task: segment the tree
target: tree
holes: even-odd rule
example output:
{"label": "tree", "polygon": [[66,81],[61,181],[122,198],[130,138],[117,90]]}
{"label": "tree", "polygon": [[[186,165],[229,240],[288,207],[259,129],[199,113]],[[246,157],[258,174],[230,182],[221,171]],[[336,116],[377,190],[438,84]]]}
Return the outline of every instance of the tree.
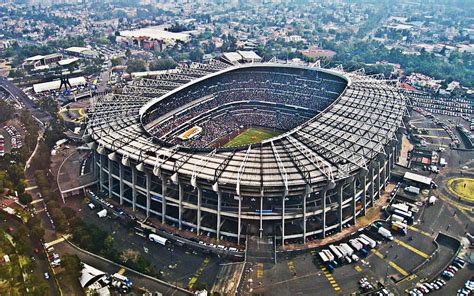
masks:
{"label": "tree", "polygon": [[73,280],[77,280],[81,276],[81,272],[83,267],[81,262],[78,256],[74,254],[74,255],[67,254],[62,257],[61,261],[61,265],[65,268],[66,272],[66,274],[69,278]]}
{"label": "tree", "polygon": [[144,61],[140,59],[129,59],[127,62],[127,70],[125,70],[129,73],[136,72],[141,72],[146,71],[146,65]]}
{"label": "tree", "polygon": [[5,101],[4,100],[0,100],[0,123],[2,123],[12,118],[14,113],[14,107]]}
{"label": "tree", "polygon": [[111,59],[112,66],[116,66],[124,64],[123,63],[123,58],[120,57],[116,57]]}
{"label": "tree", "polygon": [[19,196],[19,202],[23,204],[24,205],[26,205],[30,203],[31,201],[32,203],[32,197],[31,195],[27,193],[24,193]]}
{"label": "tree", "polygon": [[199,48],[195,48],[197,49],[192,50],[189,55],[190,60],[194,61],[195,62],[201,62],[203,58],[203,51]]}
{"label": "tree", "polygon": [[165,58],[157,59],[152,62],[149,67],[151,71],[163,70],[176,68],[177,64],[170,56],[169,58]]}

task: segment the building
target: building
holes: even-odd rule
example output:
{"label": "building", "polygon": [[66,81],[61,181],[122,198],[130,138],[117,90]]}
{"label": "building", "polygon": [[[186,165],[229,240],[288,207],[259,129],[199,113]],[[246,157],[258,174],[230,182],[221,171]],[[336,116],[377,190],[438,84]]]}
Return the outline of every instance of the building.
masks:
{"label": "building", "polygon": [[154,26],[133,30],[120,31],[120,36],[117,36],[117,42],[126,42],[130,43],[134,42],[138,42],[146,36],[146,40],[154,40],[159,41],[165,44],[174,43],[178,41],[183,42],[187,42],[191,39],[191,35],[187,33],[178,33],[166,31],[164,26]]}
{"label": "building", "polygon": [[85,58],[96,58],[98,57],[98,53],[96,51],[86,47],[69,47],[64,50],[66,54],[73,56]]}
{"label": "building", "polygon": [[[59,80],[56,80],[48,82],[35,84],[33,85],[33,89],[35,93],[39,93],[56,90],[60,90],[59,89],[61,85],[61,81]],[[69,80],[70,85],[71,83],[71,87],[73,87],[88,84],[84,77],[74,77],[76,78],[70,78]]]}
{"label": "building", "polygon": [[326,58],[327,59],[331,60],[336,53],[336,52],[329,50],[321,49],[314,47],[309,48],[304,50],[301,50],[301,54],[306,57],[314,59]]}
{"label": "building", "polygon": [[[324,238],[331,232],[339,232],[347,225],[353,225],[381,195],[391,174],[391,170],[399,155],[404,112],[406,107],[405,98],[394,85],[357,72],[353,73],[289,64],[255,63],[232,66],[214,60],[207,64],[195,64],[176,73],[159,75],[154,79],[141,79],[126,87],[121,94],[111,94],[98,101],[84,134],[84,139],[93,152],[94,172],[98,179],[99,188],[122,205],[126,205],[148,217],[153,216],[180,229],[185,229],[242,244],[247,236],[274,237],[279,244],[303,243],[310,239]],[[180,142],[175,136],[195,125],[203,126],[227,114],[241,114],[241,119],[253,118],[268,119],[287,112],[294,114],[285,118],[303,118],[281,135],[255,144],[231,148],[211,147],[206,144],[191,146],[190,142]],[[284,103],[275,104],[273,100],[297,102],[308,106],[308,95],[315,99],[312,109]],[[191,114],[191,110],[199,115],[182,120],[181,114]],[[206,99],[206,111],[198,109]],[[215,94],[219,91],[219,96],[208,96],[209,91]],[[256,99],[251,95],[257,91]]]}
{"label": "building", "polygon": [[25,59],[24,63],[22,65],[23,69],[28,70],[37,70],[49,68],[50,65],[58,62],[62,60],[63,59],[63,55],[58,53],[52,53],[54,54],[42,55],[38,55]]}
{"label": "building", "polygon": [[236,52],[227,52],[222,54],[221,58],[225,61],[232,64],[243,63],[261,62],[262,58],[259,56],[253,51],[240,51],[240,50]]}

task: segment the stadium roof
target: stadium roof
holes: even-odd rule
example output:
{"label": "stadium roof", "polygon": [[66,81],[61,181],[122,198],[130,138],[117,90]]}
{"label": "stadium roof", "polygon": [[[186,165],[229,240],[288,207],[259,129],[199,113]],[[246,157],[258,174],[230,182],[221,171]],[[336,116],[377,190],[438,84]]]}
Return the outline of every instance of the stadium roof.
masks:
{"label": "stadium roof", "polygon": [[[39,93],[47,91],[56,90],[60,88],[60,84],[61,84],[60,80],[56,80],[54,81],[47,82],[43,83],[35,84],[33,86],[35,93]],[[87,83],[84,77],[74,77],[76,78],[70,78],[69,80],[70,84],[74,87],[74,86],[83,85]]]}
{"label": "stadium roof", "polygon": [[[329,69],[313,68],[305,66],[269,63],[246,64],[231,67],[227,64],[212,59],[209,64],[198,64],[194,67],[180,68],[178,73],[158,75],[155,79],[141,79],[124,88],[122,94],[115,94],[101,97],[91,110],[85,134],[86,140],[92,148],[103,154],[110,153],[109,157],[121,157],[122,163],[135,166],[142,171],[145,167],[156,175],[162,172],[183,178],[194,180],[199,176],[200,182],[215,184],[216,188],[224,187],[242,196],[258,195],[262,192],[281,196],[282,188],[288,188],[292,195],[305,189],[308,183],[315,188],[347,177],[351,174],[369,168],[374,160],[378,164],[378,156],[384,155],[386,146],[391,144],[396,132],[401,125],[406,106],[405,97],[399,91],[397,85],[378,76],[366,76],[363,71],[345,72],[341,68]],[[151,106],[169,94],[215,75],[221,75],[243,67],[266,67],[275,69],[287,67],[318,71],[345,78],[348,82],[346,88],[332,104],[322,112],[302,125],[284,134],[264,141],[257,145],[246,146],[238,149],[185,149],[180,146],[163,145],[152,142],[140,123],[140,116]],[[143,94],[151,93],[156,91],[152,98]]]}

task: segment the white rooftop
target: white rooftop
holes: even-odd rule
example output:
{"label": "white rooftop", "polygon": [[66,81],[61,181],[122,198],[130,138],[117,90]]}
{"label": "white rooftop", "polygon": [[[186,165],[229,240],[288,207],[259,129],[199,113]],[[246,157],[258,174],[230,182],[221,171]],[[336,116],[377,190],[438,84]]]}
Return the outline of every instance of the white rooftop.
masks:
{"label": "white rooftop", "polygon": [[242,57],[239,53],[235,52],[228,52],[223,54],[224,58],[231,62],[237,62],[241,60],[242,58]]}
{"label": "white rooftop", "polygon": [[93,278],[100,275],[105,275],[105,273],[104,272],[93,267],[84,263],[83,264],[83,268],[81,272],[81,274],[80,283],[83,288],[89,283],[90,285],[89,281]]}
{"label": "white rooftop", "polygon": [[119,35],[126,37],[131,37],[135,38],[142,37],[148,37],[152,39],[174,41],[178,40],[181,41],[187,41],[190,35],[185,33],[177,33],[165,31],[162,26],[154,26],[150,27],[142,28],[141,29],[121,31]]}
{"label": "white rooftop", "polygon": [[60,61],[58,61],[58,64],[62,66],[68,65],[75,62],[79,60],[79,58],[67,58],[69,59],[64,59]]}
{"label": "white rooftop", "polygon": [[409,172],[406,172],[404,176],[404,180],[405,179],[417,182],[428,185],[431,185],[432,179],[421,175]]}
{"label": "white rooftop", "polygon": [[[60,80],[54,80],[56,81],[52,81],[43,83],[34,84],[33,87],[35,93],[40,93],[45,91],[49,91],[59,89],[61,84]],[[86,84],[86,82],[85,78],[81,76],[81,77],[70,78],[69,81],[72,87],[80,85]]]}
{"label": "white rooftop", "polygon": [[262,58],[253,51],[237,51],[244,59],[251,60],[260,61]]}

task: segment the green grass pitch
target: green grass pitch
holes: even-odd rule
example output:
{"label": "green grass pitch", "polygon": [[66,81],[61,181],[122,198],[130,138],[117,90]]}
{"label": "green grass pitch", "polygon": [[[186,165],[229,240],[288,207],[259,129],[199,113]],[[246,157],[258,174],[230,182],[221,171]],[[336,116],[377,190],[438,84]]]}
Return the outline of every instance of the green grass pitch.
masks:
{"label": "green grass pitch", "polygon": [[262,141],[276,136],[282,133],[280,132],[267,129],[259,128],[250,128],[245,131],[241,133],[237,136],[224,145],[224,147],[235,147],[244,146],[249,144],[258,143]]}

